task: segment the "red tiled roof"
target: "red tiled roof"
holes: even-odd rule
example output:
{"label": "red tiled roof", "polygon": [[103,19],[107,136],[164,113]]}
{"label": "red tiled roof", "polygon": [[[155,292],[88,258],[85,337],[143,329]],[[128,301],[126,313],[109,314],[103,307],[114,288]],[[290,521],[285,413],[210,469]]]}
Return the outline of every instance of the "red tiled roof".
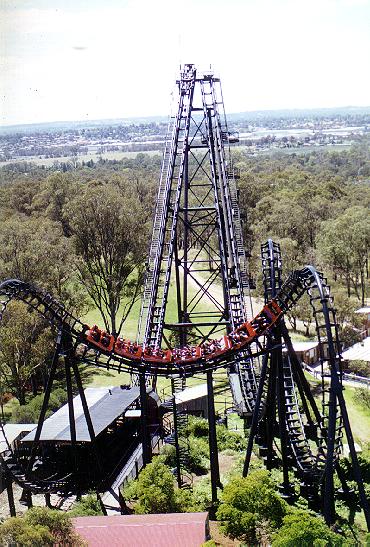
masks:
{"label": "red tiled roof", "polygon": [[77,533],[87,541],[89,547],[195,547],[199,547],[206,541],[208,533],[208,513],[176,513],[166,514],[132,515],[78,517],[73,519],[74,526]]}

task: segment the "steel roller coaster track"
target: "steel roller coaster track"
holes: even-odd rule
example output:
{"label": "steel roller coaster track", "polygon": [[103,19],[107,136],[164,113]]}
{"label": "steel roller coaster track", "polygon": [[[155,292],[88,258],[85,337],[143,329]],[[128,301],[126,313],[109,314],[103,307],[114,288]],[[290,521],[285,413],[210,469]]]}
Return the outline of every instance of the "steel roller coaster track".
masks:
{"label": "steel roller coaster track", "polygon": [[[267,463],[271,466],[275,421],[275,416],[269,415],[272,400],[277,400],[282,459],[287,471],[289,467],[295,468],[305,484],[314,489],[319,483],[324,488],[323,499],[329,501],[323,511],[328,521],[333,521],[334,486],[333,475],[342,447],[343,427],[346,433],[353,462],[357,459],[345,404],[341,379],[341,356],[335,312],[329,288],[324,277],[311,266],[292,272],[281,287],[277,286],[281,277],[277,264],[281,263],[277,248],[270,240],[266,246],[269,257],[264,263],[265,295],[267,301],[260,313],[218,340],[208,342],[207,348],[200,346],[192,348],[192,362],[184,362],[182,348],[164,349],[137,347],[135,357],[131,359],[115,352],[115,343],[111,342],[112,350],[89,338],[91,329],[67,311],[65,307],[48,293],[28,283],[12,279],[0,283],[1,320],[7,307],[12,300],[21,301],[48,321],[57,336],[55,355],[50,368],[49,384],[51,384],[60,354],[66,356],[78,375],[77,361],[111,370],[125,371],[143,376],[151,374],[168,377],[185,377],[227,366],[234,355],[256,342],[257,354],[264,356],[254,408],[249,445],[244,473],[247,474],[253,439],[258,434],[260,445],[267,450]],[[306,292],[309,296],[315,319],[322,366],[322,410],[318,409],[299,363],[294,360],[294,352],[289,351],[291,343],[284,321],[284,316]],[[23,461],[23,473],[15,473],[13,455],[9,448],[8,458],[1,457],[3,466],[16,482],[35,493],[62,490],[62,480],[38,480],[32,471],[34,454],[26,467]],[[361,501],[368,519],[368,508],[360,474],[357,479]],[[318,447],[314,452],[309,442],[314,428]],[[38,426],[39,434],[46,414],[42,410]],[[282,355],[282,341],[288,349],[287,355]],[[34,452],[40,435],[36,433]],[[155,362],[152,361],[154,349],[156,353]],[[99,337],[111,336],[102,332]],[[285,493],[289,493],[287,481]]]}

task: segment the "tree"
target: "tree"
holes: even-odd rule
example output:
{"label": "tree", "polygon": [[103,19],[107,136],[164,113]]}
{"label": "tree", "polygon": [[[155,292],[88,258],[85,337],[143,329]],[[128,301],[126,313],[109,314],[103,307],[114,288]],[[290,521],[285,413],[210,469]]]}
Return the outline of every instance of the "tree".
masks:
{"label": "tree", "polygon": [[336,218],[327,221],[323,224],[317,239],[317,245],[323,264],[331,268],[334,274],[339,275],[344,277],[347,287],[348,297],[351,297],[351,287],[353,287],[356,295],[363,305],[365,302],[368,261],[368,256],[370,244],[370,226],[368,220],[368,211],[366,207],[360,206],[355,206],[348,209]]}
{"label": "tree", "polygon": [[[76,251],[80,259],[77,265],[79,276],[95,306],[99,309],[106,329],[114,334],[118,334],[133,305],[140,295],[143,279],[144,263],[147,247],[147,231],[143,221],[146,214],[136,196],[127,185],[124,191],[111,183],[100,186],[87,185],[86,191],[67,207],[65,213],[69,218]],[[123,303],[122,321],[117,321],[117,315]]]}
{"label": "tree", "polygon": [[61,224],[65,236],[70,236],[69,221],[64,215],[64,210],[67,204],[72,200],[74,195],[79,191],[79,186],[76,182],[72,181],[70,175],[58,172],[52,174],[40,184],[40,190],[34,197],[32,201],[32,210],[38,214],[46,217],[53,221]]}
{"label": "tree", "polygon": [[3,318],[0,328],[0,372],[5,381],[6,388],[17,397],[21,405],[26,404],[25,394],[32,375],[45,366],[53,351],[53,344],[50,330],[46,328],[45,321],[35,313],[28,312],[26,305],[16,301],[9,304]]}
{"label": "tree", "polygon": [[288,505],[278,494],[268,471],[260,470],[262,471],[256,471],[241,479],[235,479],[225,486],[222,496],[222,503],[217,512],[217,518],[222,521],[221,528],[224,532],[232,538],[236,538],[247,543],[253,543],[257,542],[257,527],[260,528],[263,521],[275,531],[281,524],[283,518],[287,512]]}
{"label": "tree", "polygon": [[14,215],[0,225],[0,279],[17,278],[37,285],[49,291],[56,297],[61,299],[67,306],[70,311],[82,312],[86,304],[80,288],[77,286],[75,272],[75,257],[71,241],[64,237],[61,225],[48,219],[30,218],[23,216]]}
{"label": "tree", "polygon": [[41,507],[35,507],[27,511],[23,517],[12,517],[0,525],[0,545],[11,545],[15,544],[24,547],[43,547],[47,545],[51,546],[57,544],[61,546],[65,546],[69,545],[78,546],[86,545],[85,543],[75,531],[71,520],[66,513]]}
{"label": "tree", "polygon": [[140,514],[147,513],[161,513],[182,512],[187,510],[190,505],[190,494],[186,491],[175,488],[174,478],[169,469],[163,462],[162,457],[155,457],[152,462],[145,467],[141,472],[138,478],[130,483],[123,491],[124,499],[137,500],[134,508],[135,512]]}
{"label": "tree", "polygon": [[300,510],[296,510],[292,513],[287,515],[283,518],[283,524],[277,533],[273,535],[272,547],[295,547],[299,546],[316,547],[338,547],[354,545],[341,536],[333,532],[325,523],[322,519],[311,515],[308,511]]}

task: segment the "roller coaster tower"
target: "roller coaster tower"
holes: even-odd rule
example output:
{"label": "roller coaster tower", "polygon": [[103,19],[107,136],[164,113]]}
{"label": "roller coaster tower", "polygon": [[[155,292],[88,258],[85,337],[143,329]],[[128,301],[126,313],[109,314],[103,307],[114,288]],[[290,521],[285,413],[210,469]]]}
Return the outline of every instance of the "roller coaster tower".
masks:
{"label": "roller coaster tower", "polygon": [[[229,332],[252,316],[247,259],[243,239],[236,184],[239,172],[233,166],[229,145],[239,140],[237,134],[228,132],[220,80],[209,72],[198,75],[194,65],[186,64],[181,71],[178,87],[179,92],[177,113],[170,120],[163,159],[151,241],[147,264],[147,270],[138,331],[138,341],[144,345],[154,347],[179,345],[184,347],[191,341],[200,344],[222,332]],[[229,372],[233,384],[238,383],[243,395],[237,402],[244,414],[251,414],[256,388],[256,380],[250,350],[243,351],[230,363]],[[166,313],[171,290],[177,307],[175,318]]]}

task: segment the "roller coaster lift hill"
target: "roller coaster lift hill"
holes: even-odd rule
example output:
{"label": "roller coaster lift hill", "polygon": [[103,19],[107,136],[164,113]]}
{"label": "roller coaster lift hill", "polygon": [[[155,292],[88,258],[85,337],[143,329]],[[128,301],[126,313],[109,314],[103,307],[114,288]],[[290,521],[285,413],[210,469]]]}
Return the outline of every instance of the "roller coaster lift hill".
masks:
{"label": "roller coaster lift hill", "polygon": [[[281,467],[283,474],[280,495],[292,502],[296,495],[288,477],[292,470],[300,482],[300,494],[307,498],[310,506],[323,514],[328,525],[335,521],[335,497],[360,504],[370,530],[370,515],[343,393],[340,344],[333,300],[324,276],[311,265],[293,272],[282,283],[282,262],[279,246],[270,239],[261,248],[265,303],[260,312],[253,315],[251,302],[248,263],[243,240],[236,182],[239,173],[232,163],[230,145],[239,138],[227,129],[220,80],[209,72],[198,75],[194,65],[187,64],[181,69],[177,112],[170,120],[162,165],[137,337],[135,341],[112,335],[96,326],[88,326],[68,312],[63,305],[43,290],[21,280],[9,279],[0,284],[0,322],[12,300],[21,301],[46,319],[56,336],[54,357],[51,363],[41,411],[30,450],[8,448],[0,457],[1,468],[9,484],[15,482],[31,493],[70,492],[77,488],[76,469],[54,471],[51,477],[40,472],[42,459],[41,433],[56,372],[62,360],[65,366],[71,448],[76,446],[76,427],[73,408],[72,375],[75,379],[91,441],[99,480],[92,486],[98,491],[104,481],[105,473],[79,371],[80,363],[131,374],[132,385],[140,385],[141,402],[141,430],[144,464],[150,462],[151,450],[145,402],[148,389],[155,389],[158,376],[170,378],[173,392],[170,404],[163,403],[163,413],[170,410],[174,415],[178,478],[180,487],[182,473],[180,417],[175,406],[175,394],[185,388],[187,378],[200,374],[207,376],[212,499],[213,506],[217,506],[217,488],[220,484],[215,426],[213,375],[217,369],[226,369],[234,404],[250,430],[243,474],[247,476],[253,448],[256,443],[267,468]],[[313,395],[290,338],[283,316],[306,294],[309,298],[314,315],[322,368],[321,407]],[[344,432],[347,439],[358,493],[350,489],[340,471],[339,463]],[[168,322],[166,308],[170,287],[176,292],[177,322]],[[338,492],[333,485],[336,472],[342,485]],[[171,334],[175,333],[178,347],[171,345]]]}

